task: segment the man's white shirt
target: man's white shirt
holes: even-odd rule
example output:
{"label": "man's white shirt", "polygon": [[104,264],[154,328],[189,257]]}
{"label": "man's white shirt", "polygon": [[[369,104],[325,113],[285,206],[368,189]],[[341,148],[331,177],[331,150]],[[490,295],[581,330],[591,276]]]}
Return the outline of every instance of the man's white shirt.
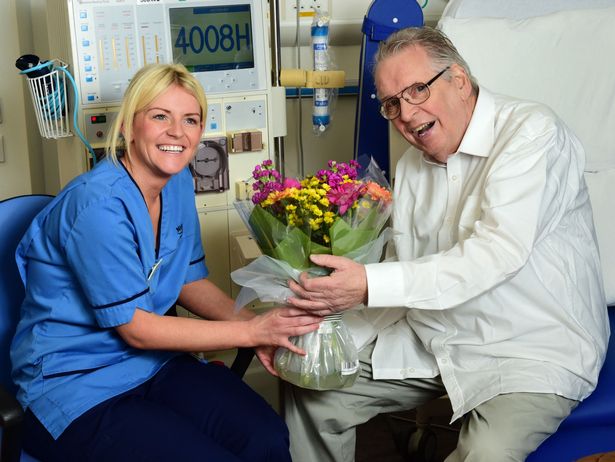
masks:
{"label": "man's white shirt", "polygon": [[594,389],[605,354],[609,331],[600,263],[587,188],[583,176],[585,159],[582,146],[568,128],[545,106],[496,95],[481,87],[472,119],[458,150],[444,166],[409,148],[396,167],[393,220],[396,261],[367,265],[369,308],[347,312],[345,318],[359,347],[378,337],[372,360],[375,379],[400,379],[414,377],[434,377],[440,373],[454,410],[453,420],[498,394],[514,392],[554,393],[575,400],[583,399]]}

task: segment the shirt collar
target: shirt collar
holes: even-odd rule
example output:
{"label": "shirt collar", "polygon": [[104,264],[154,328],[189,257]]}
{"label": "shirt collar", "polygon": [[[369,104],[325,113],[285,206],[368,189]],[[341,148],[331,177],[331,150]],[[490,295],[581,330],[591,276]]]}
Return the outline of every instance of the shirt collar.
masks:
{"label": "shirt collar", "polygon": [[[483,157],[488,157],[494,143],[494,133],[495,103],[493,95],[483,87],[480,87],[476,104],[469,123],[458,150],[453,156],[460,153]],[[445,168],[447,164],[440,162],[431,156],[423,152],[422,158],[425,163]]]}
{"label": "shirt collar", "polygon": [[495,134],[494,120],[495,114],[495,103],[493,95],[483,87],[480,88],[476,104],[469,124],[459,146],[458,153],[462,153],[482,157],[488,157],[493,147]]}

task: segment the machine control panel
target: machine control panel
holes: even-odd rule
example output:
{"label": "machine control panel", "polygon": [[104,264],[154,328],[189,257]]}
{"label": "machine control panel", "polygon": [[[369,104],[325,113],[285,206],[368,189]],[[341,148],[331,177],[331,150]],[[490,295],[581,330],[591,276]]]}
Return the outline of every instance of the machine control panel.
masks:
{"label": "machine control panel", "polygon": [[146,64],[178,62],[184,64],[199,80],[208,94],[267,91],[267,78],[264,37],[261,31],[265,29],[263,14],[258,2],[254,0],[69,0],[69,13],[72,31],[76,72],[82,105],[86,107],[119,102],[135,72]]}

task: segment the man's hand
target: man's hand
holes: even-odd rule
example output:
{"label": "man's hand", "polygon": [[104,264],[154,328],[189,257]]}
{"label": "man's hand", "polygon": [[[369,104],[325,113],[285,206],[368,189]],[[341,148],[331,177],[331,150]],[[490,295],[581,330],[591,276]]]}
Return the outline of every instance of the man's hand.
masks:
{"label": "man's hand", "polygon": [[301,274],[299,284],[294,281],[289,281],[289,288],[298,296],[289,298],[287,302],[291,305],[322,316],[345,310],[367,301],[367,279],[364,265],[355,262],[349,258],[327,255],[311,255],[311,261],[320,266],[332,269],[330,276],[310,278],[306,272]]}

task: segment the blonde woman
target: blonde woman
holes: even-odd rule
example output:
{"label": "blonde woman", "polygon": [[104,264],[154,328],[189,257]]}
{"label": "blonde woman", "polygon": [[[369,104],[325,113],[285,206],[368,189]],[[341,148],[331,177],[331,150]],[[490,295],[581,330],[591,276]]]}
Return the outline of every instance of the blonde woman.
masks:
{"label": "blonde woman", "polygon": [[[188,165],[194,154],[203,131],[206,102],[204,92],[193,76],[182,65],[156,65],[140,69],[129,85],[108,143],[107,157],[92,170],[74,179],[36,218],[18,248],[17,259],[27,291],[11,352],[14,379],[19,388],[18,398],[26,411],[26,450],[42,461],[203,461],[290,461],[287,430],[282,420],[265,401],[225,367],[200,362],[185,352],[253,346],[266,368],[271,371],[271,354],[280,345],[301,353],[287,339],[316,329],[319,319],[294,308],[277,308],[259,317],[244,310],[237,315],[232,300],[208,280]],[[163,316],[177,302],[203,319]]]}

